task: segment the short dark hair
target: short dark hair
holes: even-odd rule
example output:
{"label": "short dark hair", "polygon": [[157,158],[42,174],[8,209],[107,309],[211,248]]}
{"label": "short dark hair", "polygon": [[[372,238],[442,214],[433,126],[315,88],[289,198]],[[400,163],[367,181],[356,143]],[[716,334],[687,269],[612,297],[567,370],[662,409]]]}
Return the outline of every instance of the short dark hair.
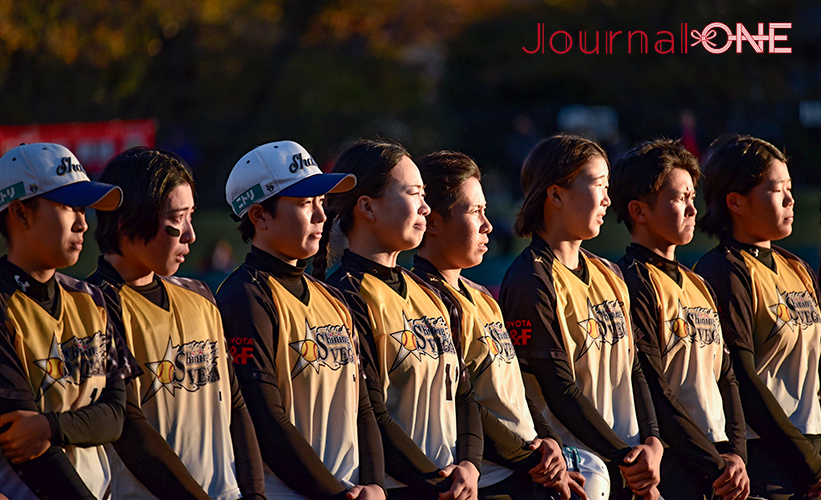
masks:
{"label": "short dark hair", "polygon": [[547,196],[547,188],[553,185],[568,187],[590,160],[598,156],[605,160],[609,169],[609,162],[605,151],[596,143],[578,136],[566,134],[557,134],[538,143],[528,155],[523,164],[521,174],[521,182],[525,197],[522,207],[517,217],[514,227],[516,234],[522,237],[528,237],[542,229],[544,222],[544,206]]}
{"label": "short dark hair", "polygon": [[698,226],[703,232],[723,240],[731,237],[733,232],[732,219],[726,203],[727,194],[734,192],[745,195],[764,180],[773,162],[777,160],[787,163],[787,157],[775,146],[761,139],[749,136],[734,135],[717,139],[712,145],[704,170],[705,181],[704,185],[705,201],[707,206],[705,214],[698,222]]}
{"label": "short dark hair", "polygon": [[121,153],[110,160],[100,176],[100,181],[119,186],[123,190],[122,205],[116,210],[111,212],[97,211],[98,224],[94,235],[103,254],[120,254],[120,238],[124,237],[130,240],[142,240],[147,243],[157,234],[160,216],[167,198],[172,191],[180,185],[187,184],[191,187],[196,204],[196,195],[193,176],[183,160],[172,152],[141,147],[134,147]]}
{"label": "short dark hair", "polygon": [[614,165],[611,174],[609,196],[619,221],[623,221],[630,231],[634,227],[628,208],[629,203],[634,200],[644,201],[654,206],[668,176],[673,169],[680,168],[689,173],[695,186],[702,175],[697,158],[683,146],[679,140],[658,139],[640,144],[623,155]]}
{"label": "short dark hair", "polygon": [[481,181],[481,173],[478,166],[472,158],[465,154],[459,152],[445,151],[440,151],[424,156],[416,162],[425,185],[425,200],[431,209],[447,219],[451,216],[452,208],[458,200],[458,192],[461,186],[471,177]]}
{"label": "short dark hair", "polygon": [[[246,243],[251,243],[256,233],[256,229],[254,225],[251,221],[247,210],[246,213],[242,216],[238,227],[242,240]],[[271,215],[271,217],[276,217],[276,212],[277,202],[281,197],[278,195],[273,195],[259,203],[263,209]]]}

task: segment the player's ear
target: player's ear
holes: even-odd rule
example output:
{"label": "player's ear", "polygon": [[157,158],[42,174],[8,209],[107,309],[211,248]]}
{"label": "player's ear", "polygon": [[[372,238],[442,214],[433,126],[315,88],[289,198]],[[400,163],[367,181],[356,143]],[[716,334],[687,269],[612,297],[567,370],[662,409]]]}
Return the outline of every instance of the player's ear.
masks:
{"label": "player's ear", "polygon": [[427,225],[425,233],[426,235],[430,234],[431,235],[438,236],[442,228],[444,220],[442,216],[436,211],[432,211],[427,217]]}
{"label": "player's ear", "polygon": [[726,205],[730,212],[738,215],[742,215],[745,211],[746,207],[746,197],[736,192],[731,192],[726,195],[725,201]]}
{"label": "player's ear", "polygon": [[561,189],[558,185],[554,184],[547,188],[547,195],[546,202],[553,206],[555,208],[560,208],[563,206]]}
{"label": "player's ear", "polygon": [[646,224],[647,220],[647,213],[649,209],[647,203],[636,200],[631,200],[628,204],[628,209],[629,215],[635,223],[640,224]]}
{"label": "player's ear", "polygon": [[13,219],[20,226],[28,229],[33,211],[19,200],[13,200],[8,207],[9,219]]}
{"label": "player's ear", "polygon": [[373,199],[369,196],[363,195],[358,198],[356,206],[357,212],[363,217],[367,220],[371,222],[375,221],[376,216],[373,205]]}
{"label": "player's ear", "polygon": [[254,226],[258,230],[263,230],[267,229],[268,222],[268,218],[266,216],[267,213],[263,207],[259,204],[254,203],[249,209],[247,213],[250,221]]}

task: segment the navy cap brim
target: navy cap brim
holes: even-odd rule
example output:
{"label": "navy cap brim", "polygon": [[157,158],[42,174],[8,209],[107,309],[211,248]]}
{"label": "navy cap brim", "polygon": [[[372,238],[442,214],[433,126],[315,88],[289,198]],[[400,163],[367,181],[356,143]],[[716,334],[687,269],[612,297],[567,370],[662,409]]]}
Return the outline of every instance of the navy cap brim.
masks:
{"label": "navy cap brim", "polygon": [[88,207],[104,211],[112,211],[118,209],[122,201],[122,191],[120,187],[114,185],[89,181],[81,181],[66,185],[48,192],[41,195],[44,198],[54,202],[74,207]]}
{"label": "navy cap brim", "polygon": [[280,196],[291,197],[311,197],[324,195],[330,193],[341,193],[351,190],[356,184],[356,178],[353,174],[337,173],[327,173],[325,174],[316,174],[301,180],[276,194]]}

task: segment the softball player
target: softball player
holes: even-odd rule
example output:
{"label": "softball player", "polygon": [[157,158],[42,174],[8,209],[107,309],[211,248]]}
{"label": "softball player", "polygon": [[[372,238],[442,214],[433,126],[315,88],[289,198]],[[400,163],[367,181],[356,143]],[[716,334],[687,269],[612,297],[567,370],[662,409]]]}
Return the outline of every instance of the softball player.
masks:
{"label": "softball player", "polygon": [[[434,498],[475,499],[482,454],[481,423],[468,378],[464,374],[461,350],[451,335],[448,310],[437,293],[417,277],[395,264],[399,252],[417,247],[424,234],[429,207],[425,204],[422,179],[416,166],[402,146],[364,141],[355,144],[343,152],[335,162],[333,172],[356,174],[359,183],[352,191],[327,196],[328,217],[323,234],[323,243],[327,242],[332,224],[338,220],[340,230],[348,237],[349,249],[342,257],[341,266],[327,281],[344,292],[353,311],[360,336],[370,397],[382,435],[386,458],[387,484],[390,498]],[[322,244],[314,262],[314,272],[322,277],[326,268],[326,250]]]}
{"label": "softball player", "polygon": [[347,191],[357,183],[354,175],[322,174],[311,155],[299,145],[289,140],[261,145],[240,158],[227,180],[226,197],[237,219],[243,239],[253,245],[244,262],[219,288],[217,298],[246,402],[258,431],[257,436],[265,463],[267,498],[339,498],[384,500],[384,462],[379,432],[361,372],[352,318],[340,293],[305,274],[306,260],[317,251],[325,217],[322,205],[325,193]]}
{"label": "softball player", "polygon": [[173,277],[195,239],[191,217],[195,208],[194,182],[183,162],[171,153],[143,148],[132,148],[111,159],[100,177],[123,190],[123,206],[111,213],[99,212],[95,236],[102,252],[97,269],[87,280],[102,288],[109,312],[145,372],[127,388],[128,408],[122,437],[114,444],[112,494],[115,499],[186,498],[211,498],[217,500],[263,498],[262,465],[251,422],[228,358],[220,315],[213,297],[204,282]]}
{"label": "softball player", "polygon": [[676,261],[675,247],[691,242],[695,227],[695,186],[701,174],[697,159],[677,141],[657,140],[640,145],[625,154],[614,166],[611,181],[613,206],[620,220],[624,221],[631,233],[632,243],[619,263],[630,292],[631,315],[637,329],[645,334],[638,340],[639,356],[653,399],[662,438],[669,446],[662,461],[662,481],[658,489],[666,498],[687,499],[711,498],[714,493],[725,500],[744,499],[749,493],[749,481],[745,467],[746,453],[745,422],[728,350],[724,346],[713,292],[703,279]]}
{"label": "softball player", "polygon": [[794,201],[786,158],[776,147],[760,139],[746,136],[734,136],[716,145],[705,167],[707,213],[698,223],[704,231],[721,239],[720,244],[700,259],[695,268],[715,290],[724,338],[729,347],[747,423],[748,471],[751,482],[751,494],[771,498],[821,494],[821,437],[821,408],[819,404],[819,350],[821,346],[821,316],[818,305],[818,286],[813,272],[805,262],[771,243],[789,235],[792,230]]}
{"label": "softball player", "polygon": [[[531,151],[523,166],[521,178],[526,200],[514,226],[519,236],[532,236],[532,242],[515,260],[504,277],[500,295],[500,304],[523,369],[527,394],[538,403],[548,421],[566,444],[593,451],[609,462],[614,498],[629,498],[633,493],[648,499],[658,498],[659,468],[662,450],[650,395],[635,353],[635,337],[630,318],[628,290],[616,265],[580,249],[580,241],[597,236],[610,200],[607,195],[609,168],[605,153],[595,143],[573,136],[559,135],[544,140]],[[629,489],[623,488],[619,468]]]}
{"label": "softball player", "polygon": [[[556,497],[569,498],[572,491],[584,498],[601,498],[610,493],[605,464],[592,453],[588,457],[599,462],[605,489],[586,492],[576,481],[586,484],[580,474],[567,472],[560,439],[551,429],[540,412],[530,413],[531,402],[527,400],[516,354],[497,303],[488,290],[461,276],[461,270],[480,264],[487,249],[488,235],[493,229],[485,214],[486,205],[479,168],[471,158],[461,153],[443,151],[423,157],[417,163],[426,186],[426,201],[431,207],[424,239],[415,258],[414,272],[444,295],[459,320],[452,323],[453,335],[460,337],[466,364],[481,412],[485,442],[479,496],[487,498],[530,498],[545,489],[534,485],[543,484],[555,489]],[[596,486],[596,478],[591,476],[590,487]]]}
{"label": "softball player", "polygon": [[62,145],[42,143],[14,147],[0,159],[0,232],[8,241],[8,254],[0,260],[0,299],[4,321],[0,322],[0,415],[0,492],[12,499],[55,498],[106,498],[111,475],[106,451],[102,445],[118,438],[122,428],[125,403],[125,380],[139,371],[125,352],[119,352],[100,290],[54,271],[76,263],[83,244],[83,234],[87,229],[83,207],[90,206],[106,211],[118,208],[122,192],[115,186],[90,181],[75,156]]}

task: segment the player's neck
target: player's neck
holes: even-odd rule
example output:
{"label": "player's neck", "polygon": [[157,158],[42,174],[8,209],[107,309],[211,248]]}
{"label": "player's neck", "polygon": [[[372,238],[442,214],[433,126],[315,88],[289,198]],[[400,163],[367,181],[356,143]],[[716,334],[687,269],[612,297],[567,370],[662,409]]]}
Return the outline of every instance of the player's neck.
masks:
{"label": "player's neck", "polygon": [[26,259],[19,255],[13,253],[11,249],[10,249],[7,257],[8,261],[23,270],[27,274],[41,283],[44,283],[52,278],[57,270],[55,269],[42,269],[44,268]]}
{"label": "player's neck", "polygon": [[631,234],[631,242],[640,245],[650,250],[656,254],[670,261],[676,261],[675,252],[677,246],[664,241],[645,231],[637,230],[640,228],[636,228]]}
{"label": "player's neck", "polygon": [[349,243],[349,250],[354,253],[360,256],[387,267],[391,268],[395,267],[400,250],[386,249],[379,239],[367,232],[358,230],[355,226],[348,235]]}
{"label": "player's neck", "polygon": [[7,256],[8,262],[16,266],[24,271],[32,278],[42,283],[49,281],[54,275],[57,269],[51,268],[45,268],[27,257],[28,253],[17,251],[14,247],[10,247]]}
{"label": "player's neck", "polygon": [[569,269],[578,269],[580,257],[579,250],[582,240],[570,240],[564,239],[557,231],[549,231],[542,230],[538,234],[548,245],[559,262]]}
{"label": "player's neck", "polygon": [[763,248],[771,248],[772,246],[770,240],[762,240],[737,227],[734,227],[733,234],[733,238],[739,242],[744,244],[757,246]]}
{"label": "player's neck", "polygon": [[144,286],[152,283],[154,278],[154,273],[141,264],[132,260],[125,258],[123,255],[113,254],[104,254],[104,259],[115,269],[126,284],[130,286]]}
{"label": "player's neck", "polygon": [[458,290],[459,288],[459,280],[462,269],[449,264],[446,256],[440,249],[438,245],[428,243],[424,243],[417,251],[418,255],[429,262],[435,267],[450,286]]}

